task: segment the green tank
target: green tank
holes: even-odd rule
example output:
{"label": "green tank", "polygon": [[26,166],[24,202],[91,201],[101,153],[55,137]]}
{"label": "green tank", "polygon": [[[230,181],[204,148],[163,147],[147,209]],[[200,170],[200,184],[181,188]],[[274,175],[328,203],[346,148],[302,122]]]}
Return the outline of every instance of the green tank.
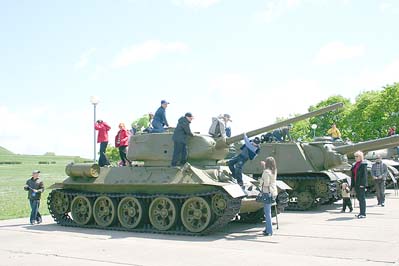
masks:
{"label": "green tank", "polygon": [[[100,167],[96,164],[68,164],[65,169],[68,176],[63,182],[52,185],[47,202],[50,213],[55,221],[60,225],[90,228],[96,228],[142,232],[158,232],[172,234],[205,235],[223,227],[241,213],[246,214],[259,211],[264,206],[254,200],[258,192],[255,181],[249,177],[244,177],[247,193],[235,182],[227,166],[221,165],[219,161],[225,158],[229,150],[226,140],[220,139],[216,140],[209,136],[197,134],[188,141],[189,162],[181,167],[170,167],[173,151],[172,130],[164,133],[135,135],[130,138],[128,150],[128,160],[139,162],[136,166],[114,167]],[[288,200],[288,196],[282,189],[280,193],[280,202],[284,203],[284,196]]]}
{"label": "green tank", "polygon": [[[365,155],[365,159],[369,161],[370,169],[373,162],[374,163],[378,155],[382,156],[381,157],[383,162],[387,165],[388,169],[388,173],[389,175],[386,180],[386,188],[394,188],[398,181],[399,171],[398,149],[397,145],[396,147],[387,148],[383,149],[368,151]],[[369,190],[375,192],[374,182],[373,178],[369,174],[368,182]]]}
{"label": "green tank", "polygon": [[[368,164],[368,192],[375,192],[374,180],[371,175],[371,167],[378,155],[381,156],[383,162],[387,165],[388,169],[388,175],[386,182],[386,188],[394,187],[394,185],[397,181],[399,173],[399,169],[398,152],[398,146],[396,146],[396,143],[386,145],[380,145],[378,150],[370,150],[370,147],[366,147],[363,151],[364,151],[364,157]],[[350,142],[345,141],[332,141],[330,137],[318,137],[314,140],[333,144],[333,145],[338,147],[343,145],[354,144]],[[349,164],[351,165],[356,161],[352,153],[347,154]],[[343,169],[345,170],[350,171],[347,169]]]}
{"label": "green tank", "polygon": [[339,188],[338,184],[344,180],[350,179],[349,174],[350,165],[346,155],[350,155],[359,150],[366,152],[371,150],[395,146],[399,145],[399,135],[390,137],[362,142],[354,144],[338,144],[325,139],[308,143],[302,142],[276,143],[261,143],[261,151],[258,157],[245,165],[244,172],[252,175],[256,177],[261,175],[262,171],[259,165],[259,160],[268,156],[272,156],[276,159],[278,170],[278,179],[283,181],[289,185],[293,190],[288,191],[290,197],[289,202],[288,209],[295,210],[306,210],[316,206],[317,204],[330,203],[340,198]]}

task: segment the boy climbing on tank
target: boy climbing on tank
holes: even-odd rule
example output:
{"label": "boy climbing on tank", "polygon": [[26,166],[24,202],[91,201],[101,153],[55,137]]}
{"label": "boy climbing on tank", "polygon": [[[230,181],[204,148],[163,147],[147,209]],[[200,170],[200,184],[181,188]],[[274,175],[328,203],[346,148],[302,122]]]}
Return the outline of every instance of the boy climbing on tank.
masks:
{"label": "boy climbing on tank", "polygon": [[244,136],[244,140],[245,144],[240,148],[242,152],[238,155],[229,160],[228,165],[231,172],[233,176],[237,181],[238,184],[243,188],[242,172],[244,164],[248,161],[248,159],[252,160],[256,157],[260,150],[259,146],[260,142],[260,139],[256,137],[251,142],[245,133]]}

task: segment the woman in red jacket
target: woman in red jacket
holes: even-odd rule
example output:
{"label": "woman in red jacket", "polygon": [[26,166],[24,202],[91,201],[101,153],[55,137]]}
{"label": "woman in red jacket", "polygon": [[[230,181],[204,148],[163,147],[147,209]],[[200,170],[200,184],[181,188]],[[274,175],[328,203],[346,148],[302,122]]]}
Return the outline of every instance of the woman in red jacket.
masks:
{"label": "woman in red jacket", "polygon": [[99,131],[98,132],[97,143],[100,143],[100,150],[99,152],[100,156],[98,162],[100,167],[102,167],[110,164],[105,152],[108,144],[108,132],[111,128],[107,123],[102,120],[98,120],[95,124],[95,129]]}
{"label": "woman in red jacket", "polygon": [[119,130],[115,138],[115,147],[118,147],[121,160],[122,160],[122,165],[125,166],[126,166],[128,162],[130,166],[131,162],[127,159],[127,149],[129,137],[129,132],[126,130],[125,125],[124,123],[120,123],[119,126]]}

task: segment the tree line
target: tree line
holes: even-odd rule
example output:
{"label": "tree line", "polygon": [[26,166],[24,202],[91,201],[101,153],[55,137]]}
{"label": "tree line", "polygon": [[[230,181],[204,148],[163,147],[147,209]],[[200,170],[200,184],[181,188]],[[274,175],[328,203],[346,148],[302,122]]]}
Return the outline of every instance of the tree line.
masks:
{"label": "tree line", "polygon": [[[394,84],[385,86],[380,90],[364,91],[357,96],[354,103],[351,103],[350,99],[337,95],[332,96],[308,108],[309,112],[328,106],[335,103],[342,102],[343,108],[306,120],[295,123],[290,135],[295,139],[299,139],[303,141],[309,141],[313,139],[313,135],[320,136],[325,136],[327,131],[334,122],[342,133],[343,140],[348,139],[354,142],[370,140],[387,136],[388,130],[390,127],[398,125],[399,119],[399,82]],[[311,126],[313,124],[318,125],[313,133]],[[281,117],[277,120],[283,120]]]}

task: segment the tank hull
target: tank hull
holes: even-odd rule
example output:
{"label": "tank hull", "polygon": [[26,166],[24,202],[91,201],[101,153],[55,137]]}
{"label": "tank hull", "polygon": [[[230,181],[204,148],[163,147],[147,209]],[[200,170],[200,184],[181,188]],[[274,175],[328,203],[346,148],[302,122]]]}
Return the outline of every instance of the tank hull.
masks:
{"label": "tank hull", "polygon": [[88,172],[84,165],[66,166],[70,173],[75,173],[61,183],[57,183],[49,188],[53,189],[48,198],[48,205],[50,213],[55,221],[62,225],[89,228],[97,228],[138,232],[154,232],[170,234],[205,235],[223,227],[239,213],[242,200],[246,195],[238,185],[228,180],[222,182],[218,179],[228,178],[224,174],[224,167],[205,171],[187,164],[182,168],[160,167],[118,167],[102,168],[97,178],[87,175]]}

